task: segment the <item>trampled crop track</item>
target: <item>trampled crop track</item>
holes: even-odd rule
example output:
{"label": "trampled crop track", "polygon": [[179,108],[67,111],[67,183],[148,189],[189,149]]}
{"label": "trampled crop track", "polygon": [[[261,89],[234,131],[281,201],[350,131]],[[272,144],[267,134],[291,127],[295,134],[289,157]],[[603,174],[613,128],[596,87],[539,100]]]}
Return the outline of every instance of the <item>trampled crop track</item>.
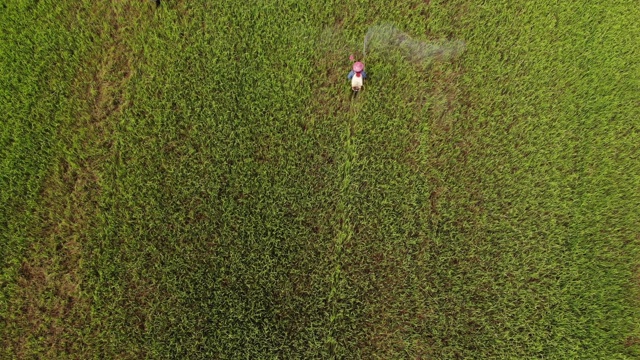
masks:
{"label": "trampled crop track", "polygon": [[352,167],[358,156],[354,140],[354,126],[359,120],[359,109],[361,98],[351,99],[347,104],[346,100],[338,101],[343,110],[344,117],[339,118],[344,121],[342,125],[343,129],[342,134],[343,150],[345,154],[339,170],[341,178],[340,194],[336,210],[336,216],[338,227],[334,241],[334,251],[332,255],[333,271],[331,275],[331,289],[328,299],[331,308],[330,321],[330,332],[326,337],[329,353],[336,357],[338,342],[337,335],[333,333],[336,324],[344,319],[344,312],[341,308],[343,299],[338,295],[344,291],[347,280],[343,272],[342,266],[344,253],[343,248],[353,239],[354,229],[350,219],[351,211],[351,205],[348,200],[351,189],[351,177]]}

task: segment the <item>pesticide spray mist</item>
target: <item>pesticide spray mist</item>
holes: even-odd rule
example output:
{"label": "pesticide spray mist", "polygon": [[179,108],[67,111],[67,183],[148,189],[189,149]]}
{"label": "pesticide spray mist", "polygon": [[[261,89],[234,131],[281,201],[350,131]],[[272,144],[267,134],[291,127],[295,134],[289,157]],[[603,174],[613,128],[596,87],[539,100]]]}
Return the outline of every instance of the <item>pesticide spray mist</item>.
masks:
{"label": "pesticide spray mist", "polygon": [[428,64],[435,60],[448,60],[458,55],[464,51],[466,44],[462,41],[449,41],[445,40],[435,41],[423,41],[414,39],[391,24],[381,24],[370,27],[365,35],[363,47],[363,57],[366,56],[366,52],[375,49],[383,51],[399,51],[410,62],[422,64]]}

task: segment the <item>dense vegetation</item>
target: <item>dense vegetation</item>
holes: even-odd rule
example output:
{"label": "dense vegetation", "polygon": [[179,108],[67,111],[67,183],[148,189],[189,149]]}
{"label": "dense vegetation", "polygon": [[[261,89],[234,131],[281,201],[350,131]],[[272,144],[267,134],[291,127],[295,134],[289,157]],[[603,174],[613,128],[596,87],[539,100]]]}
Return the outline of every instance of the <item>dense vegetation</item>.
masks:
{"label": "dense vegetation", "polygon": [[[601,2],[501,1],[479,4],[465,0],[341,1],[161,1],[96,1],[8,0],[0,5],[0,268],[0,358],[380,358],[541,358],[628,359],[640,357],[640,128],[640,8],[631,0]],[[368,81],[362,94],[352,101],[346,78],[349,54],[360,52],[368,26],[389,22],[419,40],[454,39],[466,42],[466,51],[451,61],[417,65],[392,52],[367,52]]]}

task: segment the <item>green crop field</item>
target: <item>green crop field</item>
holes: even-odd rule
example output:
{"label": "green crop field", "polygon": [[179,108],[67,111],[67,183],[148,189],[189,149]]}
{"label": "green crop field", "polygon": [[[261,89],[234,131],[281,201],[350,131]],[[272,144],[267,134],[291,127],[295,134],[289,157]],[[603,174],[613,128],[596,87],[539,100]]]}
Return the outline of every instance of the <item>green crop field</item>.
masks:
{"label": "green crop field", "polygon": [[[640,8],[637,1],[465,0],[267,0],[187,1],[107,0],[103,1],[1,0],[0,17],[0,359],[640,359]],[[363,49],[365,33],[379,24],[391,24],[417,44],[442,41],[464,42],[465,50],[452,58],[417,62],[396,49]],[[353,100],[347,77],[351,54],[363,59],[368,73],[364,91]]]}

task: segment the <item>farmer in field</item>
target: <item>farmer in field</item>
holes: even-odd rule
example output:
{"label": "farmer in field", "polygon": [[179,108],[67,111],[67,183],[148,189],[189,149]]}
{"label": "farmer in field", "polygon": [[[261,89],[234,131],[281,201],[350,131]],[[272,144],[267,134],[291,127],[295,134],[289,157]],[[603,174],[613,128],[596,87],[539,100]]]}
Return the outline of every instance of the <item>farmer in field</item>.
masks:
{"label": "farmer in field", "polygon": [[364,70],[364,64],[358,61],[353,64],[352,70],[348,73],[348,78],[351,82],[351,86],[353,91],[360,91],[363,86],[364,79],[366,78],[366,73]]}

